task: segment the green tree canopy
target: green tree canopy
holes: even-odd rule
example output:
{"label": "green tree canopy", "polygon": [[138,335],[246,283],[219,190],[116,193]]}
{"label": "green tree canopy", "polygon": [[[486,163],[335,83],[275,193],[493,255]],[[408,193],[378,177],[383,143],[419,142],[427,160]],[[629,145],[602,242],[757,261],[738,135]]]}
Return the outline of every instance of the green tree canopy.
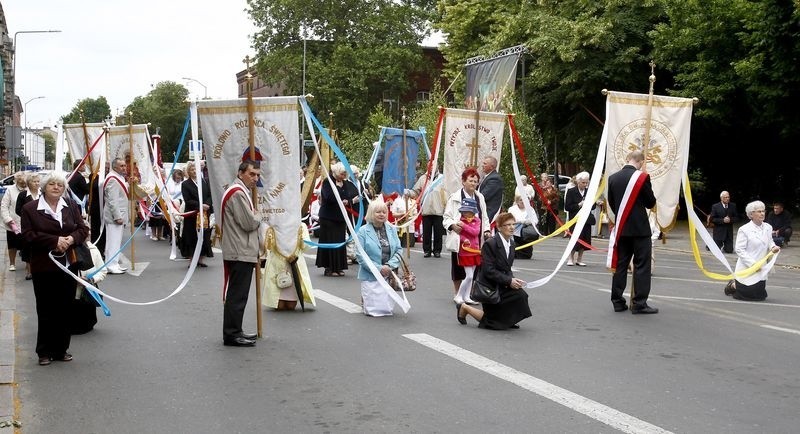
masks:
{"label": "green tree canopy", "polygon": [[[170,81],[163,81],[156,84],[152,90],[146,95],[136,97],[125,109],[126,114],[132,112],[132,124],[150,123],[149,132],[153,135],[158,128],[161,138],[161,153],[164,161],[172,161],[178,146],[187,114],[188,108],[187,98],[190,92],[181,84]],[[188,153],[188,148],[185,144],[181,157],[185,157]]]}
{"label": "green tree canopy", "polygon": [[103,122],[106,118],[110,116],[111,112],[108,102],[104,96],[100,96],[96,99],[90,98],[86,98],[77,102],[70,112],[62,117],[63,123],[70,124],[81,123],[81,112],[82,110],[85,122],[90,123]]}

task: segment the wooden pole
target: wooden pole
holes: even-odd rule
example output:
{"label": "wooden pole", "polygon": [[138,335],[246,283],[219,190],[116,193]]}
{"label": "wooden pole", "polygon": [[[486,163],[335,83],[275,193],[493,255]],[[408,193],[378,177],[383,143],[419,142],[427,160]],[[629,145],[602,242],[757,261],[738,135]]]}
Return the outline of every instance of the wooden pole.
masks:
{"label": "wooden pole", "polygon": [[409,208],[409,203],[407,194],[404,193],[408,188],[409,183],[408,180],[408,166],[407,143],[407,126],[406,107],[401,107],[402,115],[401,119],[402,123],[402,132],[403,130],[402,141],[403,169],[404,188],[403,193],[405,204],[405,214],[408,221],[404,222],[406,226],[405,233],[406,247],[405,251],[407,260],[410,260],[410,249],[411,245],[410,238],[410,227],[413,227],[413,223],[409,227],[407,224],[410,221],[411,215]]}
{"label": "wooden pole", "polygon": [[[254,105],[252,94],[252,84],[253,76],[250,71],[250,66],[251,60],[248,54],[244,60],[247,69],[246,80],[247,111],[248,119],[248,141],[250,153],[250,160],[255,161],[255,152]],[[259,250],[255,267],[256,304],[257,314],[257,335],[259,338],[263,337],[262,300],[261,291],[261,259]],[[251,195],[253,208],[258,214],[258,194],[257,187],[254,185],[251,190]]]}
{"label": "wooden pole", "polygon": [[135,237],[133,237],[135,230],[136,203],[135,198],[135,185],[136,183],[134,173],[133,135],[132,116],[132,112],[128,112],[129,154],[129,162],[128,173],[130,182],[129,185],[129,190],[130,202],[129,210],[131,225],[131,270],[135,270]]}
{"label": "wooden pole", "polygon": [[[86,202],[87,215],[89,215],[89,219],[91,222],[91,214],[87,211],[91,209],[92,199],[92,192],[94,188],[94,182],[96,174],[90,151],[89,137],[83,110],[80,108],[80,116],[84,137],[84,142],[87,155],[87,159],[89,163],[90,173],[91,174],[89,184],[89,195]],[[79,169],[73,176],[82,176]]]}

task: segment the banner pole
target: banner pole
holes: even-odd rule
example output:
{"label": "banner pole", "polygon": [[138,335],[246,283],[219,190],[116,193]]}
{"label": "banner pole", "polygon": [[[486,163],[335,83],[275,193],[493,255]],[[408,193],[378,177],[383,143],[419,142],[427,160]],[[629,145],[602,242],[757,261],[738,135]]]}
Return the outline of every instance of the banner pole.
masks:
{"label": "banner pole", "polygon": [[129,151],[129,160],[128,175],[130,182],[130,200],[129,211],[131,223],[131,271],[135,270],[135,240],[133,236],[135,232],[135,216],[137,211],[135,207],[136,203],[135,198],[135,185],[134,166],[133,143],[132,112],[128,112],[128,119]]}
{"label": "banner pole", "polygon": [[[403,196],[405,203],[405,212],[406,218],[410,220],[411,217],[409,208],[408,197],[405,191],[409,187],[408,176],[408,166],[407,143],[407,124],[406,109],[403,105],[401,109],[402,115],[401,119],[403,132],[402,139],[403,170],[404,186]],[[405,251],[407,260],[410,260],[410,230],[408,226],[406,226],[405,233],[406,247]]]}
{"label": "banner pole", "polygon": [[[252,86],[253,76],[250,70],[250,64],[251,60],[248,54],[244,60],[247,71],[246,77],[248,128],[248,139],[250,160],[255,161],[254,114],[254,104],[252,94]],[[259,249],[255,266],[256,305],[257,315],[257,335],[260,339],[263,336],[262,299],[261,290],[261,257]],[[253,209],[258,213],[258,194],[257,187],[253,186],[251,190],[251,194]]]}
{"label": "banner pole", "polygon": [[[94,185],[94,180],[97,175],[94,166],[91,154],[91,151],[89,143],[89,137],[83,110],[80,108],[80,116],[84,138],[84,142],[90,169],[89,194],[85,206],[86,210],[91,210],[92,196]],[[75,175],[80,176],[80,171],[79,169]],[[91,213],[87,212],[87,216]],[[91,223],[91,215],[89,219]]]}
{"label": "banner pole", "polygon": [[[649,63],[651,70],[651,74],[649,77],[649,89],[647,105],[645,129],[642,146],[642,151],[644,155],[644,160],[641,169],[643,173],[647,173],[648,149],[650,138],[652,115],[652,111],[654,91],[654,85],[656,78],[654,71],[656,65],[652,59]],[[631,307],[633,307],[635,292],[635,283],[632,279],[631,285],[630,298]],[[630,264],[625,264],[626,267],[630,267]]]}

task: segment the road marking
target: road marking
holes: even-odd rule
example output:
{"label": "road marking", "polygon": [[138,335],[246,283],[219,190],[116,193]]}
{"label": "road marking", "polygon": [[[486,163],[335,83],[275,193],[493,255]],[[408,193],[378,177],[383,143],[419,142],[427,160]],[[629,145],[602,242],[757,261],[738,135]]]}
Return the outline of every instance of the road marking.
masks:
{"label": "road marking", "polygon": [[509,382],[543,397],[605,424],[613,428],[626,433],[669,433],[669,431],[651,424],[545,381],[494,361],[434,337],[427,334],[406,334],[402,336],[498,378]]}
{"label": "road marking", "polygon": [[759,326],[761,327],[773,330],[779,331],[796,334],[800,335],[800,330],[797,330],[793,329],[774,326],[763,324]]}
{"label": "road marking", "polygon": [[324,301],[328,303],[349,313],[363,313],[362,307],[351,302],[331,294],[319,289],[314,289],[314,294],[316,298]]}

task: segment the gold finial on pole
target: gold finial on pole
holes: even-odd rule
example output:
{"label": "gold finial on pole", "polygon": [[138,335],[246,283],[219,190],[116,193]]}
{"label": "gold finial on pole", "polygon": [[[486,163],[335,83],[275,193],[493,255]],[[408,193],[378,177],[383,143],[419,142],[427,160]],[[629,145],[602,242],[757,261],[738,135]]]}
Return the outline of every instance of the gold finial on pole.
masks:
{"label": "gold finial on pole", "polygon": [[[255,162],[255,147],[254,112],[255,110],[252,93],[252,87],[253,75],[251,72],[251,59],[248,54],[243,61],[246,65],[246,92],[247,104],[246,102],[248,125],[248,140],[250,160]],[[261,266],[260,249],[255,267],[256,301],[257,319],[257,335],[260,339],[263,335],[262,303],[261,288]],[[252,205],[256,213],[259,213],[258,202],[258,192],[256,186],[253,186],[251,190]]]}
{"label": "gold finial on pole", "polygon": [[654,92],[654,84],[656,80],[655,71],[656,64],[651,60],[649,64],[651,68],[651,74],[649,77],[649,88],[646,119],[644,135],[642,145],[642,151],[645,158],[641,170],[646,173],[647,172],[648,150],[650,140],[650,136],[652,119],[652,111]]}

